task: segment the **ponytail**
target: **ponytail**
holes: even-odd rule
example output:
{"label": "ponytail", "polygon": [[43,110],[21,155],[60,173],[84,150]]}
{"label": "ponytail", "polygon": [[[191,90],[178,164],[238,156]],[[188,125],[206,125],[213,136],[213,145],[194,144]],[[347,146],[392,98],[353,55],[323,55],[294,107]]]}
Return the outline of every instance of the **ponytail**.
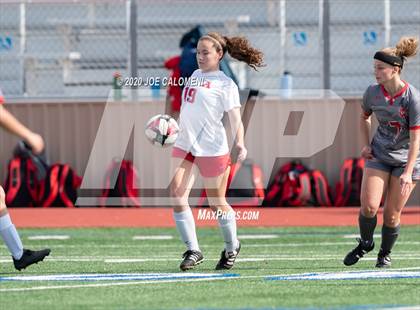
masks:
{"label": "ponytail", "polygon": [[259,50],[251,46],[250,42],[244,37],[230,37],[222,36],[218,33],[212,32],[200,38],[200,40],[204,39],[208,39],[214,42],[215,44],[216,51],[222,51],[224,55],[227,52],[233,58],[246,63],[255,70],[259,67],[264,67],[263,58],[263,53]]}

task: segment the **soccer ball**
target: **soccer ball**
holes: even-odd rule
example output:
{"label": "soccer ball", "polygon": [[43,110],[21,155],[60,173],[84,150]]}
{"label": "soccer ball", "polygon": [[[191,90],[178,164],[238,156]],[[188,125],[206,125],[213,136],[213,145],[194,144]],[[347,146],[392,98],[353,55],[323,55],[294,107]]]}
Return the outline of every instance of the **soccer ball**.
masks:
{"label": "soccer ball", "polygon": [[174,144],[178,135],[179,131],[179,127],[175,119],[168,115],[159,114],[151,118],[147,123],[145,129],[145,134],[148,140],[154,145],[162,147],[166,147]]}

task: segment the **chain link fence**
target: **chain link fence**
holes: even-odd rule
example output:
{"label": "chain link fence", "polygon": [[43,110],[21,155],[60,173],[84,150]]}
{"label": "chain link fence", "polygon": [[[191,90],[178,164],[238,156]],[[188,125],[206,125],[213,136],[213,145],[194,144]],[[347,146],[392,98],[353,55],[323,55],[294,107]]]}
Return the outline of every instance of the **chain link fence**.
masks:
{"label": "chain link fence", "polygon": [[[375,51],[387,45],[394,46],[402,35],[420,35],[420,2],[415,0],[371,0],[367,1],[321,0],[197,0],[158,0],[120,1],[116,0],[96,1],[47,1],[43,0],[21,1],[0,1],[0,85],[6,97],[61,97],[65,98],[88,97],[106,97],[112,87],[112,76],[117,70],[124,78],[135,74],[143,78],[168,76],[169,72],[163,66],[165,60],[172,56],[180,54],[179,42],[183,34],[199,24],[207,31],[217,31],[229,36],[240,35],[248,37],[253,44],[264,52],[266,66],[257,72],[231,60],[231,65],[241,87],[278,89],[284,71],[292,72],[294,89],[318,89],[329,88],[342,95],[361,95],[367,86],[374,82],[372,57]],[[403,72],[403,77],[420,89],[420,62],[418,57],[411,60]],[[133,19],[137,27],[131,27]]]}

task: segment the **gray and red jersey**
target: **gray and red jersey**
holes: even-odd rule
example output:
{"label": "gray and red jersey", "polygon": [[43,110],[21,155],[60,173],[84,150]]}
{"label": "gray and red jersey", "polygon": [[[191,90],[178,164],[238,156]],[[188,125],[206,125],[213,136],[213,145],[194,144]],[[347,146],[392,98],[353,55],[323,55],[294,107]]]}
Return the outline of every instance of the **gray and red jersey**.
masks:
{"label": "gray and red jersey", "polygon": [[[420,94],[418,90],[404,81],[405,85],[396,95],[392,96],[388,93],[382,85],[377,84],[369,86],[363,97],[362,108],[367,117],[374,113],[379,123],[377,130],[371,142],[372,152],[375,158],[390,165],[397,166],[406,165],[408,156],[410,130],[420,130]],[[416,161],[416,166],[420,164],[420,153]]]}

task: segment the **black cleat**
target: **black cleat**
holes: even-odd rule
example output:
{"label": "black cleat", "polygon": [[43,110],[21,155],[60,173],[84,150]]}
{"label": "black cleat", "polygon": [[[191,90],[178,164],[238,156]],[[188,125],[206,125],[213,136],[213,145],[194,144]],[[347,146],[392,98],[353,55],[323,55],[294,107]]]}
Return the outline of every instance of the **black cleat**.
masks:
{"label": "black cleat", "polygon": [[361,239],[357,238],[356,240],[359,242],[358,246],[352,250],[352,251],[347,254],[343,261],[344,265],[349,266],[356,264],[359,260],[361,258],[366,254],[374,249],[374,242],[371,243],[371,245],[365,245]]}
{"label": "black cleat", "polygon": [[241,248],[241,244],[238,240],[239,244],[235,251],[233,252],[227,252],[226,249],[221,252],[221,257],[215,268],[217,270],[222,270],[231,269],[233,266],[236,259],[239,254]]}
{"label": "black cleat", "polygon": [[33,251],[28,249],[23,249],[23,254],[21,258],[19,260],[13,259],[15,269],[19,270],[20,271],[33,264],[38,262],[43,261],[44,258],[49,255],[51,250],[49,249],[45,249],[37,251]]}
{"label": "black cleat", "polygon": [[378,254],[376,266],[378,268],[387,268],[391,267],[391,259],[389,253],[385,253],[380,250]]}
{"label": "black cleat", "polygon": [[192,269],[196,266],[203,262],[204,258],[201,252],[193,250],[187,250],[183,255],[183,260],[180,265],[180,270],[184,271]]}

